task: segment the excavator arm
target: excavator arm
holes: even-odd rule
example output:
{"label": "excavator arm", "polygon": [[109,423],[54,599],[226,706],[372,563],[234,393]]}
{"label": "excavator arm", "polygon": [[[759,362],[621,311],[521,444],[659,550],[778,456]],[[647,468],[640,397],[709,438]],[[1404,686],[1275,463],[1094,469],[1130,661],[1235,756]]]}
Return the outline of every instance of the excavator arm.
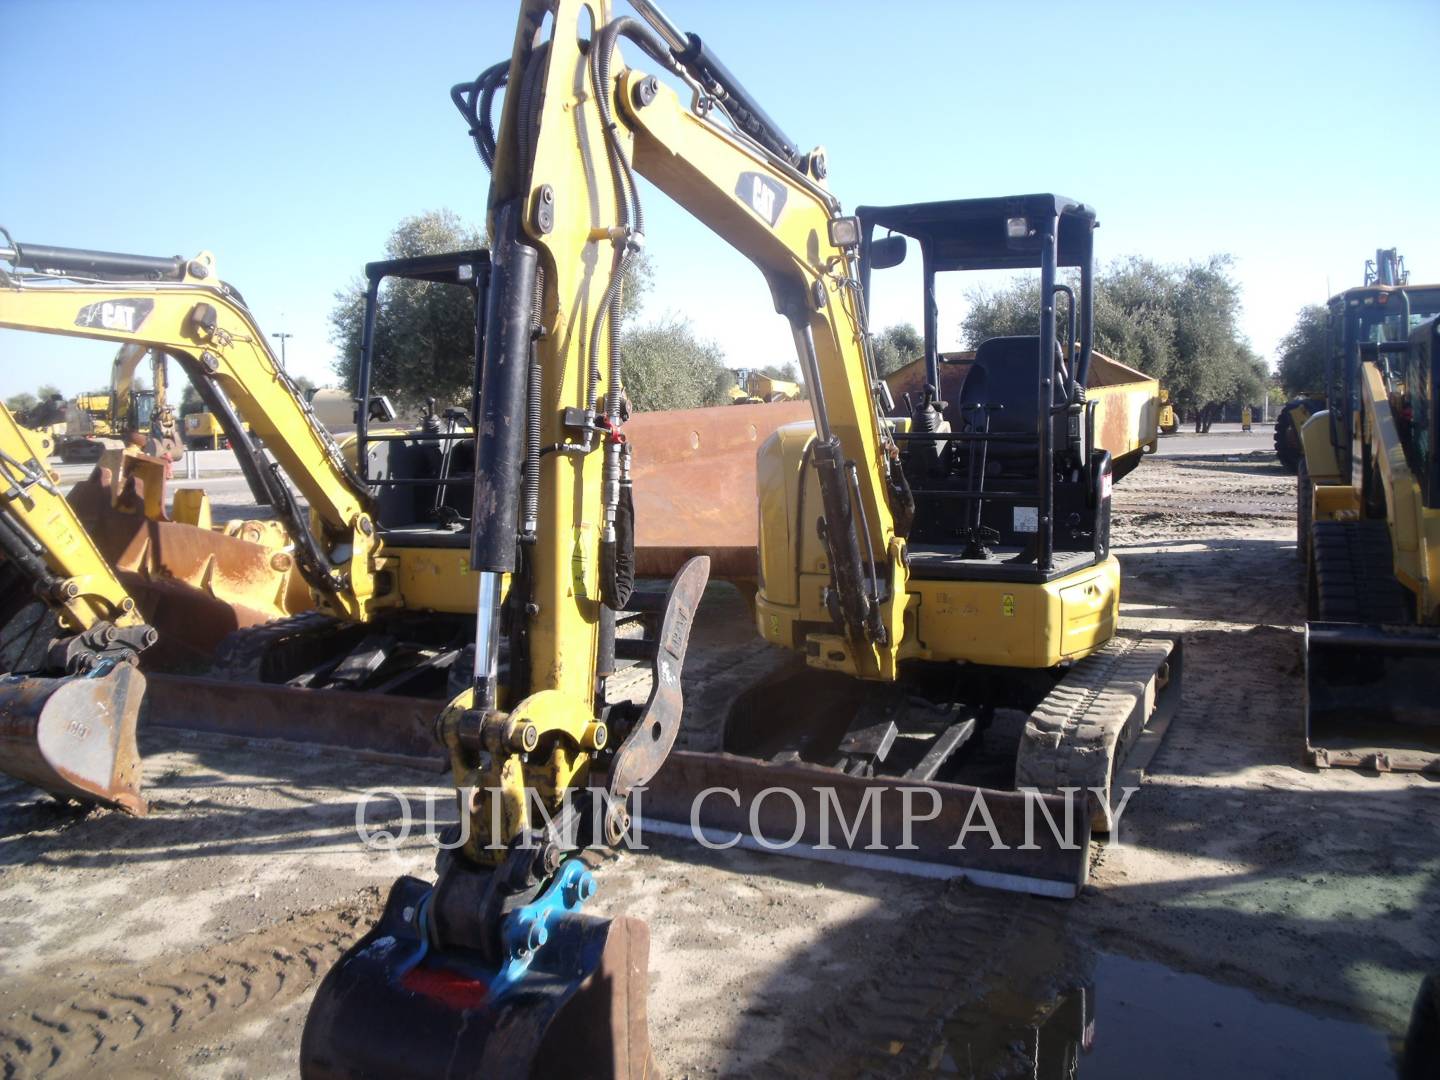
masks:
{"label": "excavator arm", "polygon": [[[48,438],[21,425],[6,406],[0,403],[0,498],[6,506],[0,517],[0,546],[10,564],[24,571],[40,591],[58,605],[60,628],[75,635],[105,624],[128,629],[143,625],[131,598],[91,539],[58,486],[58,475],[51,471],[47,462],[53,449]],[[4,670],[17,670],[13,663]]]}
{"label": "excavator arm", "polygon": [[[12,243],[0,253],[15,269],[0,275],[0,327],[112,341],[162,351],[175,359],[224,425],[258,500],[276,507],[296,544],[299,567],[321,603],[343,617],[360,619],[386,600],[377,594],[377,559],[381,550],[366,490],[277,361],[238,293],[216,277],[212,257],[206,252],[191,260],[165,259]],[[315,528],[311,529],[290,484],[306,502]]]}
{"label": "excavator arm", "polygon": [[[810,454],[821,490],[833,592],[826,604],[846,634],[813,639],[814,647],[845,651],[858,674],[893,679],[904,630],[906,579],[903,538],[897,533],[894,503],[906,512],[893,446],[881,424],[856,260],[860,229],[823,186],[824,158],[820,150],[801,159],[720,127],[713,120],[684,105],[673,89],[638,70],[618,75],[614,92],[619,111],[634,131],[634,168],[758,267],[769,284],[776,310],[788,320],[810,395],[816,435]],[[609,33],[646,40],[647,53],[666,46],[637,24],[622,21]],[[683,53],[669,52],[672,64],[683,68]],[[733,81],[724,92],[744,96]],[[777,148],[789,140],[769,140]]]}
{"label": "excavator arm", "polygon": [[142,621],[132,600],[58,488],[58,476],[49,470],[50,439],[20,425],[8,409],[0,404],[0,548],[10,580],[0,634],[0,668],[9,676],[0,682],[0,757],[9,773],[63,796],[103,802],[143,814],[135,729],[145,681],[133,664],[140,652],[155,642],[156,632]]}
{"label": "excavator arm", "polygon": [[[577,912],[595,886],[574,847],[620,843],[628,832],[627,796],[657,773],[675,739],[681,710],[679,677],[691,622],[709,571],[705,559],[692,560],[677,576],[657,613],[652,696],[638,712],[604,699],[604,678],[614,661],[613,620],[632,601],[629,465],[618,320],[624,274],[645,240],[637,176],[646,176],[759,267],[791,329],[812,399],[826,541],[834,574],[828,600],[842,631],[826,640],[872,677],[894,677],[906,602],[904,549],[891,503],[904,494],[876,403],[856,267],[860,227],[823,188],[823,154],[801,157],[698,40],[657,33],[590,0],[525,0],[510,60],[451,92],[493,177],[490,194],[491,271],[478,402],[471,567],[479,576],[474,685],[448,706],[437,724],[460,794],[461,825],[433,886],[410,877],[395,883],[382,921],[347,953],[318,990],[302,1043],[302,1072],[315,1076],[431,1074],[464,1062],[466,1075],[547,1075],[571,1063],[601,1074],[645,1075],[649,1059],[644,1017],[645,933],[633,919],[597,920]],[[697,90],[702,116],[656,79],[625,67],[618,48],[622,37]],[[489,115],[500,87],[508,87],[498,132]],[[428,1036],[399,1042],[385,1036],[398,1027]],[[736,123],[728,130],[713,119],[722,108]]]}
{"label": "excavator arm", "polygon": [[[183,458],[183,442],[180,436],[176,413],[168,398],[168,365],[163,350],[130,343],[121,346],[113,362],[111,382],[112,414],[128,436],[139,434],[146,437],[146,452],[174,462]],[[140,364],[148,355],[151,362],[153,405],[147,421],[141,425],[136,403],[139,399],[134,390],[134,376]]]}

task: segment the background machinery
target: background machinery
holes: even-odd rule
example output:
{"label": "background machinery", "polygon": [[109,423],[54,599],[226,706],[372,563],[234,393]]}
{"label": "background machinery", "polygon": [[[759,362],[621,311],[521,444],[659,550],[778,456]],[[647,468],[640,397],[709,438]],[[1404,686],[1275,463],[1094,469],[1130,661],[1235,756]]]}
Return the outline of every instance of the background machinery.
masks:
{"label": "background machinery", "polygon": [[[1311,763],[1440,772],[1440,714],[1434,689],[1440,684],[1440,458],[1437,453],[1440,364],[1440,288],[1343,295],[1341,340],[1355,343],[1354,351],[1334,357],[1356,394],[1353,414],[1348,394],[1333,404],[1347,407],[1343,419],[1321,412],[1305,427],[1307,460],[1313,462],[1308,549],[1308,620],[1306,630],[1306,750]],[[1341,432],[1349,436],[1342,453],[1329,439]],[[1391,314],[1377,317],[1382,295]],[[1404,334],[1404,329],[1426,313],[1430,316]],[[1328,438],[1311,442],[1312,428]]]}
{"label": "background machinery", "polygon": [[728,392],[732,405],[801,401],[802,389],[798,383],[771,375],[759,369],[738,368],[731,371],[736,381]]}
{"label": "background machinery", "polygon": [[[1395,249],[1378,249],[1374,260],[1366,260],[1363,285],[1336,295],[1328,301],[1325,378],[1317,394],[1304,394],[1284,404],[1275,421],[1275,446],[1278,459],[1289,472],[1329,466],[1328,455],[1311,461],[1311,450],[1320,451],[1328,441],[1342,468],[1351,443],[1351,429],[1359,400],[1357,379],[1359,346],[1367,341],[1403,339],[1408,332],[1408,325],[1440,310],[1439,286],[1410,286],[1403,259]],[[1333,427],[1327,437],[1318,426],[1304,442],[1303,430],[1311,418],[1324,410],[1328,415],[1325,423]],[[1299,485],[1302,504],[1313,481],[1302,476]]]}
{"label": "background machinery", "polygon": [[[575,920],[591,879],[555,828],[576,825],[569,847],[622,840],[625,796],[646,779],[646,829],[682,812],[700,825],[732,826],[760,790],[789,789],[803,808],[828,791],[848,818],[874,803],[887,836],[899,840],[895,777],[933,794],[937,820],[900,859],[943,861],[977,789],[940,778],[996,710],[994,696],[968,703],[953,696],[967,669],[1028,671],[1044,685],[990,806],[1000,832],[1018,841],[1024,807],[1038,800],[1071,841],[991,848],[977,881],[1070,896],[1083,880],[1091,813],[1108,823],[1110,786],[1123,753],[1179,679],[1173,641],[1117,637],[1119,567],[1108,548],[1109,497],[1115,471],[1086,400],[1091,352],[1091,209],[1045,195],[865,209],[848,218],[824,186],[824,153],[802,154],[709,50],[643,2],[644,23],[581,0],[526,0],[510,59],[451,92],[493,177],[489,207],[493,266],[478,376],[470,563],[478,591],[474,679],[437,722],[458,790],[463,844],[440,859],[438,881],[398,880],[380,922],[345,954],[318,989],[301,1048],[305,1076],[429,1075],[461,1060],[470,1074],[538,1075],[578,1068],[604,1075],[645,1075],[644,962],[637,925]],[[793,333],[811,407],[811,423],[780,428],[759,451],[759,630],[822,677],[839,679],[849,705],[826,724],[790,684],[760,687],[749,703],[753,752],[797,706],[807,722],[799,745],[742,757],[669,750],[678,732],[680,660],[705,568],[689,562],[671,585],[656,632],[638,643],[607,644],[607,625],[631,603],[631,477],[617,320],[619,285],[645,234],[637,177],[644,176],[758,266]],[[1037,335],[985,342],[951,403],[943,395],[932,307],[927,309],[927,392],[893,420],[870,355],[863,303],[868,272],[898,263],[906,240],[873,235],[878,226],[916,239],[930,277],[939,269],[1035,267],[1044,304]],[[606,699],[606,675],[623,655],[655,658],[650,697],[640,713]],[[623,66],[621,38],[691,87],[690,107],[657,78]],[[707,818],[693,796],[718,785],[735,792],[735,808]],[[1095,785],[1096,802],[1073,805],[1059,789]],[[1079,290],[1057,282],[1059,266],[1078,268]],[[1068,297],[1066,332],[1057,330],[1055,294]],[[500,88],[508,86],[498,133],[491,115]],[[603,790],[576,811],[566,795]],[[609,756],[610,725],[629,737]],[[1011,791],[1016,775],[1040,791]],[[1144,438],[1154,441],[1154,397]]]}
{"label": "background machinery", "polygon": [[[127,359],[161,351],[180,365],[226,432],[257,503],[272,508],[273,518],[215,524],[203,490],[182,491],[167,505],[165,460],[131,449],[108,449],[93,477],[76,486],[53,519],[72,518],[43,532],[21,518],[22,503],[12,500],[4,510],[33,553],[70,566],[91,565],[97,552],[107,572],[76,570],[62,579],[84,596],[99,588],[94,605],[113,621],[116,599],[103,590],[112,580],[159,639],[145,653],[149,721],[321,741],[346,740],[369,703],[362,695],[318,695],[294,701],[298,688],[379,689],[392,694],[443,693],[475,611],[465,550],[470,460],[454,425],[362,436],[344,449],[319,422],[280,367],[237,291],[217,278],[208,253],[190,260],[146,257],[17,243],[0,252],[15,269],[0,276],[0,327],[120,341]],[[488,252],[452,256],[443,274],[481,307],[489,280]],[[66,794],[64,760],[86,749],[53,747],[51,776],[28,780]],[[13,579],[8,598],[20,606],[34,602],[29,576]],[[20,666],[13,672],[64,676],[64,670]],[[133,747],[134,710],[123,717]]]}
{"label": "background machinery", "polygon": [[[57,437],[59,456],[67,463],[99,461],[105,450],[135,446],[145,453],[175,463],[182,461],[186,444],[180,435],[178,418],[168,396],[168,366],[163,352],[132,344],[121,347],[113,361],[109,393],[79,395],[67,410],[67,422],[63,437]],[[140,364],[148,355],[150,359],[151,383],[150,387],[136,387],[134,376]]]}
{"label": "background machinery", "polygon": [[1396,249],[1380,249],[1375,260],[1366,263],[1364,284],[1331,297],[1327,306],[1324,396],[1292,411],[1292,420],[1299,421],[1295,442],[1298,452],[1297,507],[1297,553],[1304,560],[1311,550],[1310,529],[1317,487],[1358,483],[1356,448],[1362,401],[1363,350],[1385,343],[1403,343],[1419,323],[1440,313],[1440,283],[1411,285]]}

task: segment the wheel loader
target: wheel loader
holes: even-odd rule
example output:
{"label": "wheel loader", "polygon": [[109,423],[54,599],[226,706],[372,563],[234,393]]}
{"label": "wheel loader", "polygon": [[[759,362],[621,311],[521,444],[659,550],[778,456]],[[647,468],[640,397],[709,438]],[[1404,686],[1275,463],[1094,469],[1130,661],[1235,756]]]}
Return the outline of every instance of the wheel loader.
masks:
{"label": "wheel loader", "polygon": [[[1122,753],[1179,689],[1176,643],[1117,635],[1119,567],[1109,548],[1109,503],[1115,471],[1089,394],[1094,210],[1053,194],[868,208],[847,216],[827,189],[824,151],[802,153],[698,36],[682,32],[648,1],[634,20],[587,0],[523,0],[511,57],[451,91],[492,179],[488,208],[492,279],[480,336],[470,562],[477,593],[473,682],[440,714],[436,732],[450,755],[460,821],[432,881],[408,877],[394,883],[381,921],[345,953],[318,988],[301,1044],[303,1076],[642,1074],[653,1073],[646,1020],[644,926],[631,919],[595,920],[579,912],[597,884],[579,848],[623,844],[632,816],[653,831],[680,813],[695,834],[756,821],[817,852],[806,810],[827,800],[853,820],[873,809],[880,855],[855,851],[833,857],[1069,897],[1084,880],[1092,811],[1107,818]],[[758,451],[758,630],[837,687],[822,718],[792,683],[756,699],[755,742],[797,734],[768,757],[670,751],[682,724],[679,672],[705,566],[686,564],[639,642],[618,643],[609,629],[633,607],[635,497],[618,329],[620,283],[645,238],[642,176],[758,266],[792,332],[809,397],[810,421],[778,429]],[[895,418],[875,369],[865,313],[869,273],[897,264],[913,241],[924,263],[928,296],[937,271],[1033,267],[1043,306],[1035,334],[984,342],[966,371],[941,371],[933,304],[927,305],[926,389]],[[1041,688],[1021,722],[1022,759],[998,767],[1005,781],[989,789],[947,781],[947,770],[996,723],[1010,676]],[[616,662],[629,654],[652,661],[650,696],[640,709],[608,696]],[[625,65],[621,40],[690,91],[687,105],[667,81]],[[993,841],[981,855],[959,850],[978,803]],[[989,691],[969,701],[955,696],[973,672]],[[1038,810],[1066,836],[1026,833]],[[933,800],[933,814],[906,812],[917,791]],[[1056,278],[1067,265],[1080,273],[1078,290]],[[1062,334],[1054,297],[1067,300]],[[1144,438],[1154,441],[1154,397]]]}

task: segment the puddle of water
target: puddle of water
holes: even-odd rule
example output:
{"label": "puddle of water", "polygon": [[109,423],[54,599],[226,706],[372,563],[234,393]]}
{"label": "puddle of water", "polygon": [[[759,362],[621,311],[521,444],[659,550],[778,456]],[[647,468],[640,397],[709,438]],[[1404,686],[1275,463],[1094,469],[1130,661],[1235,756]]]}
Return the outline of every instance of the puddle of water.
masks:
{"label": "puddle of water", "polygon": [[1180,1080],[1220,1077],[1309,1078],[1327,1076],[1354,1078],[1394,1077],[1395,1063],[1387,1036],[1361,1024],[1318,1017],[1292,1007],[1266,1002],[1251,992],[1153,963],[1110,954],[1099,954],[1062,972],[1053,972],[1037,986],[1002,986],[958,1014],[945,1026],[945,1042],[931,1057],[932,1075],[987,1077],[1086,1078],[1165,1077]]}
{"label": "puddle of water", "polygon": [[1090,1051],[1081,1057],[1080,1073],[1088,1078],[1164,1075],[1179,1080],[1220,1076],[1289,1077],[1394,1077],[1396,1068],[1386,1035],[1359,1023],[1319,1017],[1295,1008],[1269,1002],[1244,989],[1228,986],[1197,975],[1177,972],[1155,963],[1102,953],[1092,968],[1096,986],[1096,1031]]}

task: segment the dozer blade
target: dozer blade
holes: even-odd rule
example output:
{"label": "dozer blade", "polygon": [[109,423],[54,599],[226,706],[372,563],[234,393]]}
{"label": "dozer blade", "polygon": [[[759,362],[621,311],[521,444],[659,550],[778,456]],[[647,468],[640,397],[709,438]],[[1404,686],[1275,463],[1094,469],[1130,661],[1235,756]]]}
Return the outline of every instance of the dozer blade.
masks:
{"label": "dozer blade", "polygon": [[328,973],[317,992],[301,1041],[301,1075],[311,1080],[337,1078],[484,1077],[488,1080],[558,1076],[642,1078],[656,1075],[647,1037],[648,931],[643,922],[623,916],[612,920],[572,913],[550,922],[549,936],[520,983],[493,1001],[482,964],[468,965],[458,950],[448,950],[442,960],[430,954],[411,917],[433,886],[410,876],[396,881],[381,919]]}
{"label": "dozer blade", "polygon": [[142,816],[148,807],[140,793],[141,770],[135,730],[145,689],[145,678],[131,663],[103,664],[92,673],[58,678],[10,676],[0,679],[0,767],[6,773],[56,795],[113,807]]}
{"label": "dozer blade", "polygon": [[1440,772],[1440,642],[1440,634],[1434,627],[1384,627],[1376,625],[1312,622],[1306,626],[1306,747],[1308,759],[1318,767],[1344,766],[1403,771]]}
{"label": "dozer blade", "polygon": [[895,777],[858,777],[808,764],[778,764],[740,756],[675,751],[637,801],[632,814],[640,838],[647,832],[671,835],[721,848],[734,846],[882,871],[937,878],[964,878],[984,887],[1062,898],[1074,898],[1087,879],[1090,830],[1090,807],[1083,789],[1070,798],[1033,791],[1004,790],[933,781],[917,782]]}

